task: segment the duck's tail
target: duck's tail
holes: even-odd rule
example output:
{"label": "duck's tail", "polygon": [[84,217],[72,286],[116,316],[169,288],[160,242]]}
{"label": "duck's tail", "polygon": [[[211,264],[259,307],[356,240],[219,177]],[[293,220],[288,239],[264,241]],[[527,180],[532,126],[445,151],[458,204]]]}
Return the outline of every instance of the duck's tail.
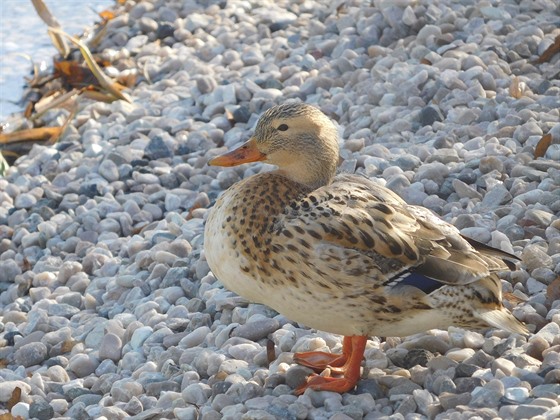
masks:
{"label": "duck's tail", "polygon": [[523,323],[516,319],[508,309],[502,307],[498,309],[490,309],[478,308],[474,311],[474,315],[485,322],[490,326],[508,331],[512,333],[518,333],[524,335],[528,335],[529,333],[528,329]]}
{"label": "duck's tail", "polygon": [[476,303],[473,309],[473,316],[483,321],[490,326],[508,331],[514,333],[528,335],[529,331],[523,323],[515,318],[511,312],[503,306],[502,299],[502,288],[500,279],[496,274],[492,274],[472,284],[474,293],[477,298]]}

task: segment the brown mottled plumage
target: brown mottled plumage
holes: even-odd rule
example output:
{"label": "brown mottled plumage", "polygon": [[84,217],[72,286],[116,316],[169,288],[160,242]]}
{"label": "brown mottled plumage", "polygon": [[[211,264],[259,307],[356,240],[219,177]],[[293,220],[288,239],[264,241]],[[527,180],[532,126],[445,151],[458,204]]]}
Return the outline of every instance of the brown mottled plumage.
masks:
{"label": "brown mottled plumage", "polygon": [[276,171],[255,175],[234,185],[218,199],[208,218],[205,233],[205,255],[212,271],[229,289],[250,300],[268,305],[291,319],[311,327],[345,336],[343,356],[336,356],[318,352],[296,354],[296,361],[319,370],[328,366],[339,366],[343,378],[314,377],[297,392],[310,388],[343,392],[352,389],[359,377],[359,367],[367,336],[405,336],[431,329],[455,326],[474,329],[493,327],[524,334],[528,331],[502,304],[501,284],[496,272],[513,268],[515,257],[461,236],[456,228],[442,221],[427,209],[408,205],[395,193],[363,177],[346,174],[335,176],[338,159],[338,134],[334,125],[319,109],[303,104],[286,104],[269,109],[259,120],[253,138],[239,149],[212,160],[210,164],[227,166],[256,161],[264,161],[279,166]]}

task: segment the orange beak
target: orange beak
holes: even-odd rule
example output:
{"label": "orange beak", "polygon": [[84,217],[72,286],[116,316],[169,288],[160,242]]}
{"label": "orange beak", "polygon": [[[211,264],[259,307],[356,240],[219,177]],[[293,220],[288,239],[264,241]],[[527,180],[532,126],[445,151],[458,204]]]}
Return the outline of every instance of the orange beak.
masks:
{"label": "orange beak", "polygon": [[228,167],[235,166],[245,163],[261,161],[265,160],[267,156],[259,151],[256,145],[256,140],[253,137],[240,147],[220,156],[214,158],[209,161],[207,165]]}

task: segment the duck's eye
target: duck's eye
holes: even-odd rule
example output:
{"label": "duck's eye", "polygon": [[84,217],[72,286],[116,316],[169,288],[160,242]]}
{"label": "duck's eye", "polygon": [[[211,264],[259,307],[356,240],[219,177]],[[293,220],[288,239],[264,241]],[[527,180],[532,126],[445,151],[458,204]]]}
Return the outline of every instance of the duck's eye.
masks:
{"label": "duck's eye", "polygon": [[288,125],[284,124],[282,124],[276,128],[280,131],[287,131],[288,129]]}

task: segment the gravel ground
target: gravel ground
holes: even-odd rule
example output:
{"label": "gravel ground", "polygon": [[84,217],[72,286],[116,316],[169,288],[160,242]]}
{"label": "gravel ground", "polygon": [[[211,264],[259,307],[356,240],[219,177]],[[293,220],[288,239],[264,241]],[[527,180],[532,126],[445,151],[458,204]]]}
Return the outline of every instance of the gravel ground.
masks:
{"label": "gravel ground", "polygon": [[[133,102],[85,103],[64,138],[54,147],[35,146],[29,155],[19,159],[0,183],[0,410],[25,418],[246,419],[554,419],[560,417],[560,92],[558,55],[541,65],[534,62],[560,34],[560,13],[556,1],[393,0],[355,1],[138,1],[128,1],[120,7],[99,50],[112,65],[109,75],[136,74],[141,82],[128,92]],[[527,338],[498,331],[435,330],[405,338],[370,339],[362,379],[356,391],[342,395],[310,391],[297,398],[290,393],[309,371],[292,363],[292,352],[313,349],[340,351],[341,337],[304,328],[261,305],[251,304],[224,289],[209,270],[202,251],[204,217],[217,196],[239,179],[268,168],[260,164],[225,169],[206,167],[207,159],[246,140],[263,109],[290,99],[315,104],[340,124],[343,140],[341,170],[379,178],[412,204],[425,205],[475,239],[517,254],[522,260],[519,271],[504,274],[504,287],[515,315],[536,332]],[[553,139],[543,158],[534,159],[536,144],[548,132]],[[45,118],[51,126],[65,119],[65,111],[50,111]],[[22,390],[19,404],[8,403],[15,388]]]}

